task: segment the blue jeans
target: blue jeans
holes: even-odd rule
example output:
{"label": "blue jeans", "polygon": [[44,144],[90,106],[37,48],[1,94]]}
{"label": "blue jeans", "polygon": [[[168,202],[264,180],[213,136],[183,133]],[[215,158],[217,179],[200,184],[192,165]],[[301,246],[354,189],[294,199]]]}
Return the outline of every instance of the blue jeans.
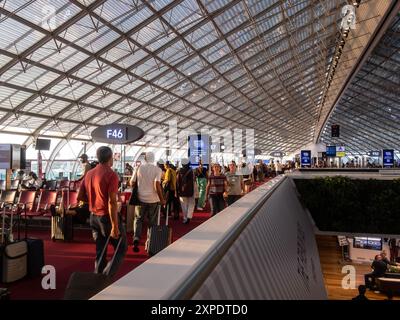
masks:
{"label": "blue jeans", "polygon": [[[109,215],[99,216],[91,213],[90,219],[90,223],[92,230],[93,238],[96,243],[96,252],[95,269],[95,273],[102,273],[110,276],[111,277],[116,274],[119,268],[122,263],[127,251],[127,246],[126,233],[122,223],[122,219],[118,216],[118,224],[122,240],[114,259],[113,263],[107,261],[107,249],[101,261],[99,261],[104,248],[111,231],[111,221]],[[119,239],[110,238],[110,242],[114,248],[114,250],[116,249],[119,241]]]}

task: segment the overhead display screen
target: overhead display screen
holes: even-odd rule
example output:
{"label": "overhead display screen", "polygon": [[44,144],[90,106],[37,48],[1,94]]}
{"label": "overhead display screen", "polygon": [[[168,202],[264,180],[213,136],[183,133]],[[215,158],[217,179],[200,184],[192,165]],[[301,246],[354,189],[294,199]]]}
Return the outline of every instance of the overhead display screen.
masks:
{"label": "overhead display screen", "polygon": [[331,137],[340,137],[340,126],[336,124],[335,124],[331,126]]}
{"label": "overhead display screen", "polygon": [[382,151],[383,159],[383,166],[388,167],[392,167],[394,164],[394,150],[390,149],[385,149]]}
{"label": "overhead display screen", "polygon": [[188,154],[189,160],[192,166],[198,166],[201,158],[203,165],[209,165],[210,159],[210,150],[209,135],[204,135],[198,134],[200,135],[190,135],[188,138]]}
{"label": "overhead display screen", "polygon": [[311,150],[301,150],[301,166],[304,167],[310,167],[311,165]]}
{"label": "overhead display screen", "polygon": [[326,149],[326,156],[329,157],[336,157],[336,146],[327,146]]}
{"label": "overhead display screen", "polygon": [[353,247],[357,248],[375,250],[382,250],[382,239],[380,238],[360,237],[355,237],[354,240]]}
{"label": "overhead display screen", "polygon": [[12,153],[12,145],[10,144],[0,144],[0,169],[11,169]]}
{"label": "overhead display screen", "polygon": [[373,151],[369,151],[367,155],[371,157],[380,157],[381,155],[381,151],[379,150],[375,150]]}

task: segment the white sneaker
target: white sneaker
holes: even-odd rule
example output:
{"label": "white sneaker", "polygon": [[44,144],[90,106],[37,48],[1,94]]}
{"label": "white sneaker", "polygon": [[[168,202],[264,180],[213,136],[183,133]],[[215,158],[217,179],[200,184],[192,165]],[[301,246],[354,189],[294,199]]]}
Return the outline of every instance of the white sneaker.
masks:
{"label": "white sneaker", "polygon": [[197,207],[198,212],[199,211],[203,211],[204,209],[200,207]]}

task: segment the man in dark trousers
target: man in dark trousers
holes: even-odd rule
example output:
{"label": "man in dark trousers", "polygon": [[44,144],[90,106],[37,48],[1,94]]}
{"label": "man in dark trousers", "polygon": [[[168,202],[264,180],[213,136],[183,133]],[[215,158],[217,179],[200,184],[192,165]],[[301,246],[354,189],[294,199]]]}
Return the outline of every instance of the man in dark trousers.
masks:
{"label": "man in dark trousers", "polygon": [[[113,161],[113,155],[112,151],[109,147],[103,146],[97,149],[97,156],[99,163],[95,168],[87,172],[82,182],[78,196],[78,201],[88,202],[90,213],[90,224],[92,229],[93,237],[96,243],[96,251],[95,272],[107,274],[111,277],[117,272],[125,256],[127,248],[126,235],[121,220],[118,216],[118,210],[117,197],[119,177],[112,169]],[[110,237],[110,242],[116,250],[120,237],[122,237],[121,243],[117,252],[113,264],[107,263],[106,253],[101,261],[99,261],[108,237]]]}
{"label": "man in dark trousers", "polygon": [[376,255],[371,267],[374,271],[368,274],[365,274],[365,286],[370,289],[372,289],[375,285],[375,279],[381,277],[386,273],[387,267],[386,263],[382,261],[382,256],[380,255]]}

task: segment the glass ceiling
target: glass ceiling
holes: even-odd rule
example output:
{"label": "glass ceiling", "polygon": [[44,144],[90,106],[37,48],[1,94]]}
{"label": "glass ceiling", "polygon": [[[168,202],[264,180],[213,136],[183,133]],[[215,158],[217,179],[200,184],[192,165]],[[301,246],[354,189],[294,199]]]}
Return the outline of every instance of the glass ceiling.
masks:
{"label": "glass ceiling", "polygon": [[90,132],[99,125],[120,122],[138,125],[147,132],[157,128],[166,130],[168,121],[178,121],[178,130],[186,129],[199,130],[205,127],[220,129],[255,129],[256,146],[265,152],[276,150],[290,152],[312,141],[328,70],[334,54],[343,5],[348,3],[343,0],[154,0],[1,0],[0,6],[0,132],[25,134],[34,137],[42,135],[57,138],[90,140]]}
{"label": "glass ceiling", "polygon": [[[400,13],[399,13],[367,61],[355,77],[339,102],[327,124],[322,136],[324,142],[336,144],[339,142],[344,144],[351,151],[364,153],[385,148],[400,150],[400,142],[399,138],[400,130]],[[339,139],[330,137],[330,129],[332,124],[340,124],[341,135]]]}

